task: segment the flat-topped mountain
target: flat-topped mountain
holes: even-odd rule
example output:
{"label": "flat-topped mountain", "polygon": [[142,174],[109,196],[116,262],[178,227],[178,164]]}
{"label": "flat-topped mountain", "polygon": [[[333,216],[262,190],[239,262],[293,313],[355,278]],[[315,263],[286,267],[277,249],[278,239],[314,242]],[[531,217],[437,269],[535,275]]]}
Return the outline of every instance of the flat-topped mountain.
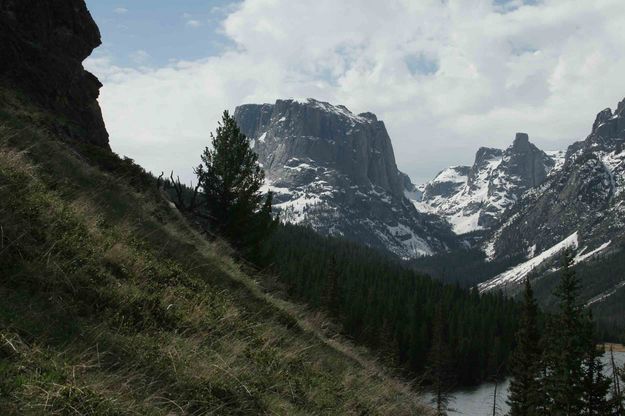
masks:
{"label": "flat-topped mountain", "polygon": [[386,249],[406,259],[441,252],[457,245],[457,241],[446,222],[428,214],[419,213],[403,194],[410,182],[397,168],[391,141],[384,124],[372,113],[353,114],[347,108],[312,99],[302,100],[278,100],[273,104],[250,104],[237,107],[235,117],[242,132],[249,137],[266,173],[266,189],[275,192],[274,204],[283,221],[308,225],[322,234],[337,235],[375,247]]}

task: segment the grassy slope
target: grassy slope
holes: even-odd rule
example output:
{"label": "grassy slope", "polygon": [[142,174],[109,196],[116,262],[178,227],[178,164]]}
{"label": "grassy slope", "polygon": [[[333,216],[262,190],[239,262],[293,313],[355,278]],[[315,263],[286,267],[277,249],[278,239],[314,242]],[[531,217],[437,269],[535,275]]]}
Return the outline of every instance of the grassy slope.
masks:
{"label": "grassy slope", "polygon": [[[381,373],[375,365],[345,345],[323,337],[298,306],[269,297],[228,257],[226,248],[208,243],[192,230],[154,187],[149,185],[133,166],[91,149],[74,150],[52,137],[57,134],[49,115],[29,107],[15,94],[0,88],[0,304],[0,414],[220,414],[426,414],[407,387]],[[110,172],[92,166],[96,160]]]}

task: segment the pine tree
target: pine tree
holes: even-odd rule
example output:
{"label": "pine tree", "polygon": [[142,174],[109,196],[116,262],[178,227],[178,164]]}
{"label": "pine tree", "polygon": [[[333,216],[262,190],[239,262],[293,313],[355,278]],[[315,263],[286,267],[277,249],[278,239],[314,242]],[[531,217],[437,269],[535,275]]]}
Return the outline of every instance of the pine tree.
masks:
{"label": "pine tree", "polygon": [[603,351],[598,349],[595,342],[594,324],[592,319],[592,315],[589,310],[585,324],[585,334],[586,354],[583,367],[583,406],[581,414],[585,416],[601,416],[610,414],[610,404],[607,398],[610,388],[611,382],[603,373],[604,366],[601,360]]}
{"label": "pine tree", "polygon": [[329,261],[329,265],[325,274],[325,286],[323,287],[322,302],[328,310],[331,313],[336,316],[339,311],[340,294],[339,291],[339,274],[336,257],[332,256]]}
{"label": "pine tree", "polygon": [[538,324],[538,308],[529,279],[525,280],[524,300],[520,324],[516,337],[517,345],[511,357],[510,370],[511,380],[509,390],[508,403],[510,407],[510,416],[532,416],[537,415],[541,400],[540,395],[540,361],[541,357],[540,342],[540,336]]}
{"label": "pine tree", "polygon": [[432,346],[428,358],[428,363],[426,371],[427,376],[431,384],[433,394],[432,403],[435,408],[435,416],[446,416],[449,409],[449,403],[452,398],[451,391],[452,378],[450,369],[451,357],[447,335],[447,324],[445,318],[445,312],[441,301],[437,306],[433,322],[432,335]]}
{"label": "pine tree", "polygon": [[201,157],[202,162],[195,170],[204,201],[203,207],[206,211],[209,225],[212,232],[228,241],[246,257],[254,257],[260,254],[262,241],[267,237],[275,225],[271,215],[272,196],[270,192],[264,199],[260,191],[264,179],[264,173],[257,162],[257,155],[252,151],[248,140],[238,127],[234,118],[226,110],[216,131],[216,135],[211,134],[211,147],[206,147]]}
{"label": "pine tree", "polygon": [[577,300],[579,288],[579,282],[572,267],[573,255],[567,250],[563,256],[561,276],[559,284],[554,293],[558,300],[559,312],[550,320],[545,347],[544,362],[546,366],[544,370],[545,375],[544,386],[546,394],[546,413],[550,415],[577,416],[581,413],[582,408],[583,384],[583,363],[586,352],[584,345],[584,330],[582,322],[582,309]]}
{"label": "pine tree", "polygon": [[611,348],[611,358],[613,369],[613,389],[614,387],[613,396],[613,408],[615,416],[625,416],[625,363],[622,369],[619,369],[616,365],[614,359],[613,351]]}

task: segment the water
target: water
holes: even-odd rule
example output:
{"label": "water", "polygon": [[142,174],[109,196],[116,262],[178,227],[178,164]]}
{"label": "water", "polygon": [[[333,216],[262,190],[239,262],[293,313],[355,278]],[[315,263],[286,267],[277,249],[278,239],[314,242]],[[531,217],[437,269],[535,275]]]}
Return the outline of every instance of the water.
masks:
{"label": "water", "polygon": [[[454,393],[454,400],[450,403],[450,407],[455,410],[449,414],[457,414],[475,416],[481,416],[492,415],[495,383],[485,383],[474,389],[459,391]],[[496,415],[504,415],[508,412],[509,407],[506,403],[508,393],[509,379],[499,383],[497,387],[496,407],[497,411]]]}
{"label": "water", "polygon": [[[451,402],[450,407],[455,410],[449,415],[486,416],[491,416],[493,407],[494,383],[485,383],[474,389],[458,391],[454,393],[454,398]],[[510,410],[506,402],[508,393],[509,379],[498,384],[496,402],[497,410],[496,415],[503,416]],[[604,368],[608,376],[612,377],[612,366],[611,368],[609,353],[603,356]],[[622,369],[625,362],[625,352],[615,352],[614,354],[617,365]]]}

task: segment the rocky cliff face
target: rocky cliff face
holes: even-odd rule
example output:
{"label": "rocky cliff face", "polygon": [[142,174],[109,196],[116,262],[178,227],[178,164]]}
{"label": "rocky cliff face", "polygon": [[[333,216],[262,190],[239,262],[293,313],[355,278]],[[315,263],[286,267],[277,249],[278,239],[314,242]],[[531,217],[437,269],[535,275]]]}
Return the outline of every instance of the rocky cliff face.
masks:
{"label": "rocky cliff face", "polygon": [[548,154],[539,149],[529,141],[528,135],[524,133],[517,133],[512,145],[505,150],[482,147],[477,151],[474,164],[470,166],[457,166],[448,168],[439,173],[432,181],[424,185],[422,196],[412,200],[419,211],[435,214],[447,219],[457,234],[462,234],[478,230],[489,229],[496,225],[503,213],[514,205],[524,192],[541,184],[552,169],[561,163],[563,155],[556,152]]}
{"label": "rocky cliff face", "polygon": [[410,258],[442,251],[458,243],[445,222],[425,214],[418,213],[403,194],[412,184],[397,168],[391,142],[383,122],[371,113],[353,114],[345,107],[309,99],[304,101],[290,100],[278,100],[275,104],[245,105],[236,108],[235,117],[241,129],[250,139],[266,172],[267,188],[275,193],[275,205],[284,221],[305,224],[324,234],[338,235],[376,247],[387,249],[401,257]]}
{"label": "rocky cliff face", "polygon": [[[495,229],[484,247],[491,258],[503,258],[513,256],[525,255],[529,260],[481,284],[483,290],[518,286],[528,273],[557,267],[559,253],[566,248],[577,249],[576,262],[585,261],[597,255],[618,251],[625,238],[625,154],[622,147],[625,142],[625,99],[613,111],[607,108],[597,115],[590,134],[585,140],[573,144],[567,149],[566,158],[561,168],[553,170],[541,185],[526,192],[516,205],[502,220],[502,225]],[[595,276],[596,280],[593,285],[612,295],[619,289],[601,286],[604,279],[613,286],[612,276]],[[623,287],[623,282],[619,281],[616,287]]]}
{"label": "rocky cliff face", "polygon": [[625,100],[620,103],[614,113],[608,108],[597,115],[590,134],[584,141],[577,142],[568,148],[563,166],[548,177],[542,185],[525,194],[515,209],[511,211],[504,225],[491,237],[490,244],[492,255],[496,257],[525,252],[539,253],[577,232],[581,248],[591,249],[611,240],[617,239],[625,233],[625,223],[622,218],[625,211],[625,169],[623,147],[625,140]]}
{"label": "rocky cliff face", "polygon": [[84,70],[82,62],[101,43],[99,30],[88,11],[83,0],[0,0],[0,84],[8,88],[20,90],[40,105],[59,114],[65,123],[59,123],[65,134],[77,140],[84,141],[108,148],[108,137],[97,100],[101,85],[95,76]]}

